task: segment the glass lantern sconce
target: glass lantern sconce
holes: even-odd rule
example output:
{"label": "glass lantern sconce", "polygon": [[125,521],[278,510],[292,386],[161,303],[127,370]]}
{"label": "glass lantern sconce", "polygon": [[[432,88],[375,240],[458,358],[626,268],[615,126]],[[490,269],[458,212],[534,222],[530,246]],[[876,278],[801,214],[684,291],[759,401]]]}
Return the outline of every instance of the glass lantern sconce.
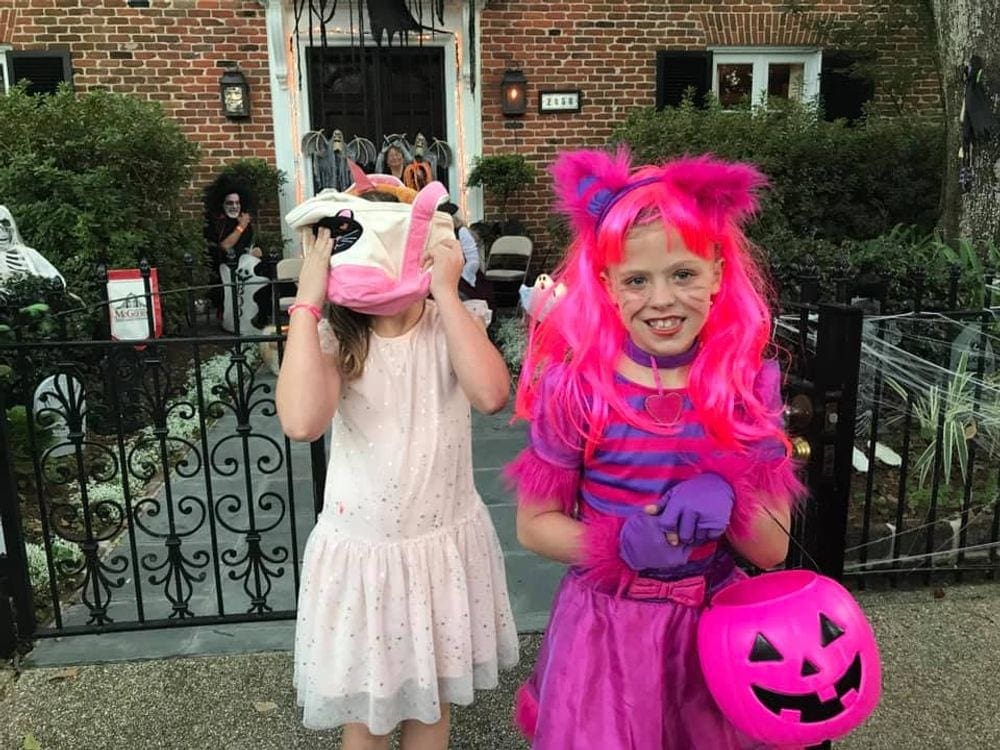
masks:
{"label": "glass lantern sconce", "polygon": [[230,119],[244,119],[250,117],[249,86],[244,75],[238,68],[226,69],[219,82],[223,115]]}
{"label": "glass lantern sconce", "polygon": [[504,72],[501,82],[502,106],[502,114],[506,116],[517,116],[525,114],[527,107],[527,80],[520,69],[509,69]]}

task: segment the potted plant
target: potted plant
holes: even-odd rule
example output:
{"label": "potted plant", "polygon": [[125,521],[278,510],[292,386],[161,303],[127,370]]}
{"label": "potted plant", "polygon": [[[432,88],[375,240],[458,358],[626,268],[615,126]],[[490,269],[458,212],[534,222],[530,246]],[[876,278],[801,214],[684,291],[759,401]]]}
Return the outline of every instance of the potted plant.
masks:
{"label": "potted plant", "polygon": [[479,156],[474,159],[473,168],[469,175],[466,183],[468,187],[481,187],[498,202],[503,224],[501,233],[512,234],[520,232],[520,224],[511,220],[507,212],[508,201],[517,191],[534,180],[536,172],[535,168],[521,154],[501,154],[488,156]]}

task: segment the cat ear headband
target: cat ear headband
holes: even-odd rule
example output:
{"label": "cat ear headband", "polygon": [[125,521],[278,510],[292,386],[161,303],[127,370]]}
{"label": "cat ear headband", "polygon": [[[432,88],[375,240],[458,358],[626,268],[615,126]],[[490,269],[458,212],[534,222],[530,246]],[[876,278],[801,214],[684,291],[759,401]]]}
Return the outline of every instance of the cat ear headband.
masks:
{"label": "cat ear headband", "polygon": [[744,163],[723,161],[707,156],[678,158],[658,166],[643,167],[633,173],[629,151],[623,148],[612,154],[598,150],[579,150],[561,153],[552,168],[560,209],[567,214],[578,231],[596,233],[618,202],[634,190],[659,183],[671,192],[676,200],[687,201],[720,232],[729,223],[742,223],[758,209],[757,193],[766,183],[766,179],[756,168]]}

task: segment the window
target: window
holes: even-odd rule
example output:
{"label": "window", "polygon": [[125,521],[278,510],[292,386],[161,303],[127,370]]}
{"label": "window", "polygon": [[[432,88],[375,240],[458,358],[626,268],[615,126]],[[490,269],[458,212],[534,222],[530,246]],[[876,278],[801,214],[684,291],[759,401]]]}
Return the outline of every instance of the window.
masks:
{"label": "window", "polygon": [[6,74],[8,87],[26,79],[30,82],[27,88],[28,94],[39,94],[54,93],[61,82],[66,81],[72,83],[72,69],[69,51],[7,51],[6,56]]}
{"label": "window", "polygon": [[9,90],[10,86],[9,78],[7,68],[7,54],[10,49],[10,46],[0,45],[0,94],[6,93]]}
{"label": "window", "polygon": [[807,102],[816,98],[819,93],[821,54],[820,50],[802,49],[752,48],[719,48],[712,50],[711,88],[724,108],[735,108],[751,104],[755,106],[764,105],[769,98],[779,98]]}
{"label": "window", "polygon": [[694,102],[699,106],[704,105],[704,97],[711,87],[712,53],[705,51],[683,52],[661,51],[657,53],[657,86],[656,105],[658,109],[668,106],[676,106],[681,103],[686,92],[691,88],[694,92]]}
{"label": "window", "polygon": [[832,121],[842,118],[852,122],[861,117],[864,111],[864,105],[874,97],[874,82],[858,70],[858,64],[864,60],[855,53],[843,51],[830,51],[823,54],[820,91],[825,119]]}

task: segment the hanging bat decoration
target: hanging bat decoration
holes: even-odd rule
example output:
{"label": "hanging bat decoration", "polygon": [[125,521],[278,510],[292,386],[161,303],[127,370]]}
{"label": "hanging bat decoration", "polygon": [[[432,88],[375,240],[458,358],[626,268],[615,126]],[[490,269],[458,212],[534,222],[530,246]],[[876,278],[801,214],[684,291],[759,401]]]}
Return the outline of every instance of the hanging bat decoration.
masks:
{"label": "hanging bat decoration", "polygon": [[369,169],[375,164],[377,158],[378,152],[374,144],[369,139],[356,135],[353,139],[346,144],[346,149],[349,160]]}
{"label": "hanging bat decoration", "polygon": [[451,165],[453,161],[453,153],[450,145],[446,142],[437,138],[433,138],[430,146],[429,151],[437,161],[437,165],[444,169],[448,169]]}
{"label": "hanging bat decoration", "polygon": [[322,130],[307,132],[303,137],[301,143],[301,151],[303,156],[309,159],[312,167],[313,185],[314,193],[318,193],[327,186],[332,186],[334,181],[333,164],[330,144]]}

